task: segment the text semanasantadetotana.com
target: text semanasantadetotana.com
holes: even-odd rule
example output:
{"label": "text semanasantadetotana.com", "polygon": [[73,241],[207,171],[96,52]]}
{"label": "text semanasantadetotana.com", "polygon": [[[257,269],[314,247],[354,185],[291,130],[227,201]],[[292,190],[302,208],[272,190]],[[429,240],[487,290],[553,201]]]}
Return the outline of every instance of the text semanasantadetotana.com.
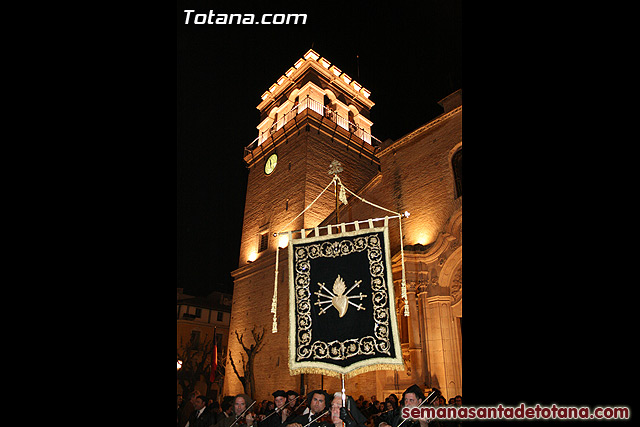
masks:
{"label": "text semanasantadetotana.com", "polygon": [[550,406],[542,406],[538,404],[530,407],[522,403],[516,407],[499,405],[490,407],[453,406],[441,407],[404,407],[401,411],[402,418],[419,419],[497,419],[511,420],[528,419],[573,419],[577,420],[586,419],[630,419],[630,409],[623,406],[618,407],[598,406],[592,410],[588,407],[564,406],[558,406],[554,403]]}

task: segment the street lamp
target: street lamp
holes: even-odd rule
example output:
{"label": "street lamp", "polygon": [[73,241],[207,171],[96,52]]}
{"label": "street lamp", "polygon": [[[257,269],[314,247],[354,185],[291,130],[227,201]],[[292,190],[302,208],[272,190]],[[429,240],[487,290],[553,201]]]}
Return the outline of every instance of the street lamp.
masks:
{"label": "street lamp", "polygon": [[180,369],[182,366],[183,361],[182,363],[182,361],[178,359],[177,362],[177,370],[181,370]]}

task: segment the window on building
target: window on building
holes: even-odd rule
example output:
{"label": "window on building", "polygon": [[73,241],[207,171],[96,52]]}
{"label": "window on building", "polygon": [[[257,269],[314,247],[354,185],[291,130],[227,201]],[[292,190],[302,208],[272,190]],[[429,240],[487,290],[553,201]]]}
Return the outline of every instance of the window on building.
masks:
{"label": "window on building", "polygon": [[197,318],[201,318],[202,314],[202,309],[200,308],[196,308],[195,311],[195,317]]}
{"label": "window on building", "polygon": [[200,340],[200,331],[196,330],[192,330],[190,340],[191,344],[195,345],[199,344]]}
{"label": "window on building", "polygon": [[455,184],[456,198],[462,196],[462,148],[453,155],[452,160],[452,166]]}
{"label": "window on building", "polygon": [[222,321],[223,319],[223,312],[219,311],[217,313],[217,321]]}
{"label": "window on building", "polygon": [[268,247],[268,233],[264,233],[260,235],[260,243],[258,252],[261,252],[267,249]]}

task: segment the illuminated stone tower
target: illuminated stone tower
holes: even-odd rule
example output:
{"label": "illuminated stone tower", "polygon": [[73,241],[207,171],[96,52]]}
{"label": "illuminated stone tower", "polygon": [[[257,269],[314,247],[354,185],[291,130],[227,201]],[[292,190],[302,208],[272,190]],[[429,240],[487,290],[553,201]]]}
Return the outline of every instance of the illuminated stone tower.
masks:
{"label": "illuminated stone tower", "polygon": [[[251,330],[255,327],[265,330],[265,345],[255,359],[254,374],[257,398],[266,398],[277,389],[292,389],[300,391],[301,376],[288,376],[288,305],[287,252],[279,251],[278,309],[279,332],[271,334],[272,316],[270,312],[274,285],[275,251],[277,244],[285,248],[287,241],[273,238],[273,233],[317,226],[335,211],[335,200],[331,194],[326,194],[315,203],[313,208],[291,222],[329,183],[332,177],[327,172],[332,161],[337,159],[345,170],[339,176],[346,187],[358,191],[379,172],[380,162],[374,154],[380,144],[371,134],[370,109],[375,105],[369,98],[371,92],[310,49],[262,95],[262,101],[257,107],[260,112],[257,138],[246,147],[244,156],[249,172],[238,269],[232,272],[234,288],[229,345],[230,354],[241,376],[243,350],[234,333],[243,334],[243,344],[248,347],[253,341]],[[229,361],[226,367],[225,394],[233,394],[243,391]],[[327,388],[328,383],[322,378],[322,385]]]}
{"label": "illuminated stone tower", "polygon": [[[417,384],[425,389],[439,388],[448,399],[462,392],[462,91],[458,90],[439,101],[445,112],[395,141],[388,140],[383,144],[371,135],[370,109],[375,105],[369,98],[370,92],[311,49],[265,91],[257,108],[260,113],[257,138],[246,147],[244,156],[249,172],[238,268],[232,272],[234,288],[228,349],[240,376],[244,375],[242,358],[248,359],[234,332],[242,335],[244,347],[253,345],[252,329],[264,332],[264,346],[254,359],[255,399],[266,399],[276,389],[307,391],[320,387],[332,392],[340,389],[339,378],[310,374],[290,376],[288,368],[288,262],[286,249],[278,252],[278,333],[272,334],[271,302],[273,294],[277,247],[286,247],[288,241],[274,238],[273,233],[335,223],[335,199],[330,192],[319,199],[310,210],[296,218],[332,180],[328,170],[333,159],[339,161],[345,170],[339,175],[344,185],[365,199],[398,212],[410,211],[411,215],[403,221],[403,257],[400,252],[399,230],[395,221],[389,225],[397,315],[405,371],[371,371],[348,379],[347,394],[383,397]],[[352,198],[340,211],[340,222],[376,218],[386,214]],[[224,391],[228,396],[244,390],[228,360]],[[404,303],[400,297],[403,258],[410,317],[403,317]]]}

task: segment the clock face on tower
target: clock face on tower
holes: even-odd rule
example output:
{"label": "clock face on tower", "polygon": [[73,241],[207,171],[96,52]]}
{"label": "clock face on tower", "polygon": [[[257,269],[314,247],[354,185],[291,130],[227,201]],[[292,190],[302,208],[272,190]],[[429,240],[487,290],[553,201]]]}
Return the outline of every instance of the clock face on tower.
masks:
{"label": "clock face on tower", "polygon": [[267,159],[264,170],[267,175],[271,174],[275,168],[277,164],[277,154],[274,153]]}

